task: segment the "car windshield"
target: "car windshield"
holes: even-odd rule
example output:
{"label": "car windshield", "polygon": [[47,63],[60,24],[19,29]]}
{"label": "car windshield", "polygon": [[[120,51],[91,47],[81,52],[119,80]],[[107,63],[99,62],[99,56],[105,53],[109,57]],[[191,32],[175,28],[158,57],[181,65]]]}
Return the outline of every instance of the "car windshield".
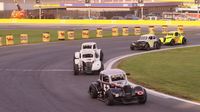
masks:
{"label": "car windshield", "polygon": [[90,45],[85,45],[84,44],[83,49],[92,49],[92,46]]}
{"label": "car windshield", "polygon": [[169,33],[166,35],[170,36],[173,36],[173,33]]}
{"label": "car windshield", "polygon": [[146,36],[141,36],[140,40],[147,40],[148,37]]}
{"label": "car windshield", "polygon": [[121,74],[115,74],[117,75],[112,75],[111,78],[112,81],[120,81],[125,80],[125,75]]}
{"label": "car windshield", "polygon": [[82,57],[85,58],[93,58],[93,54],[83,54]]}

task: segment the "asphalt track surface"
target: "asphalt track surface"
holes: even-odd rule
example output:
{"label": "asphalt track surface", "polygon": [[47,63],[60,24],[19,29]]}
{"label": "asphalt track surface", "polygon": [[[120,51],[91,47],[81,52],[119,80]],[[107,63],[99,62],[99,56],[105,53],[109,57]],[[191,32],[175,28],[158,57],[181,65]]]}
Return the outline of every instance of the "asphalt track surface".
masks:
{"label": "asphalt track surface", "polygon": [[[5,47],[0,47],[0,112],[200,112],[200,106],[195,105],[172,99],[157,96],[148,94],[148,102],[144,105],[132,104],[134,105],[123,105],[107,106],[101,101],[90,98],[87,92],[89,86],[91,82],[97,80],[98,75],[86,75],[74,76],[72,70],[73,64],[72,59],[74,52],[80,50],[80,44],[84,42],[91,41],[97,42],[99,48],[103,49],[105,56],[105,62],[112,58],[122,55],[139,52],[143,51],[129,51],[129,45],[131,41],[138,39],[138,37],[120,37],[121,38],[93,39],[89,40],[67,41],[56,43],[50,43],[30,45],[19,46]],[[200,44],[200,36],[198,28],[189,28],[184,30],[188,32],[186,36],[188,37],[189,41],[188,45],[195,45]],[[167,48],[170,46],[164,46],[161,48]]]}

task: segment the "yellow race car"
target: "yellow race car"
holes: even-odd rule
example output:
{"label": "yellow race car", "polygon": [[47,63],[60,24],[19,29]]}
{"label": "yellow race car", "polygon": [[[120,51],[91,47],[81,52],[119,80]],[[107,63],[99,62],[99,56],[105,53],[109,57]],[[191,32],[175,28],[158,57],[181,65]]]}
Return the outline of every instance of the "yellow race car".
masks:
{"label": "yellow race car", "polygon": [[161,38],[159,38],[162,44],[166,45],[170,45],[173,46],[177,44],[180,44],[185,45],[187,42],[187,40],[184,35],[183,35],[177,31],[170,31],[172,32],[168,32],[168,33],[165,37]]}

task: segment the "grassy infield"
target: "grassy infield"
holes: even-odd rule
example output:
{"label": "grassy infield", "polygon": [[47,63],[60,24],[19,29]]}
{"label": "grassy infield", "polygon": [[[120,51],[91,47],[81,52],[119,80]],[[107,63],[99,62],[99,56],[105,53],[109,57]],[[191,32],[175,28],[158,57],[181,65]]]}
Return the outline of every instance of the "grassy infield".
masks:
{"label": "grassy infield", "polygon": [[129,58],[129,59],[124,60],[117,66],[132,74],[130,77],[132,81],[136,83],[141,84],[149,88],[152,88],[157,90],[163,92],[180,97],[200,102],[200,51],[200,47],[197,47],[193,48],[186,48],[174,50],[158,52],[159,53],[151,53]]}
{"label": "grassy infield", "polygon": [[[151,88],[170,94],[189,99],[193,100],[200,101],[200,63],[200,56],[200,47],[196,47],[198,48],[177,49],[179,50],[164,51],[159,53],[152,53],[134,57],[132,57],[127,60],[121,61],[123,62],[119,64],[119,68],[121,68],[132,74],[130,77],[136,83],[142,84],[150,88]],[[42,32],[50,32],[51,36],[51,41],[58,41],[57,36],[57,31],[55,30],[0,30],[0,34],[3,38],[3,45],[5,45],[5,35],[10,34],[14,35],[15,39],[14,37],[15,44],[19,44],[20,42],[19,35],[22,33],[27,33],[29,36],[29,43],[37,43],[42,42]],[[109,32],[108,30],[103,32],[105,38],[106,37],[112,37],[111,34],[112,36],[111,29]],[[75,39],[81,39],[81,31],[79,30],[75,32]],[[96,36],[96,31],[90,31],[90,38],[95,38]],[[123,35],[120,31],[119,36]],[[129,35],[133,35],[132,31]]]}

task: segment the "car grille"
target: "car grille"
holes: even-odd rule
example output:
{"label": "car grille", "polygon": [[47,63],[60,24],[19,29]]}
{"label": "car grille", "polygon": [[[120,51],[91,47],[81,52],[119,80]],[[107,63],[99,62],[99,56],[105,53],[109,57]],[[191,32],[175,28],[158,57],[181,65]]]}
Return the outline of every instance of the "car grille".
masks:
{"label": "car grille", "polygon": [[123,87],[123,89],[126,95],[132,95],[132,89],[130,85],[127,85]]}
{"label": "car grille", "polygon": [[84,66],[84,70],[87,71],[92,71],[92,62],[88,62],[84,63],[85,65]]}

